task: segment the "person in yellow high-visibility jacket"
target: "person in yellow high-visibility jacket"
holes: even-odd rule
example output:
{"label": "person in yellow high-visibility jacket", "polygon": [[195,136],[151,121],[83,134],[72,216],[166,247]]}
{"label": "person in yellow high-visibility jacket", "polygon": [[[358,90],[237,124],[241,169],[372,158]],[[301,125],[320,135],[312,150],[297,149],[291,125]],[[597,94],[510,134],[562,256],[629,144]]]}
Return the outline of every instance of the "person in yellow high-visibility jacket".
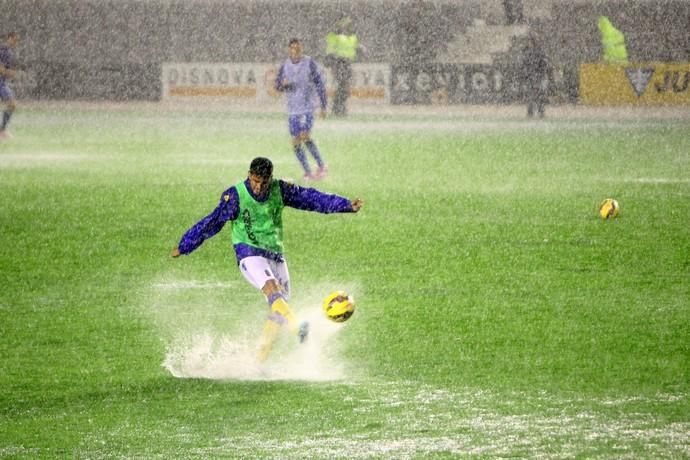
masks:
{"label": "person in yellow high-visibility jacket", "polygon": [[347,111],[346,106],[347,100],[350,94],[352,74],[352,64],[357,57],[359,51],[364,51],[364,50],[352,28],[352,22],[349,17],[345,17],[335,23],[334,31],[328,33],[326,37],[326,55],[325,64],[332,69],[333,74],[336,84],[336,90],[332,105],[333,114],[337,116],[345,116]]}
{"label": "person in yellow high-visibility jacket", "polygon": [[628,56],[626,48],[624,34],[614,26],[606,16],[600,16],[598,19],[598,27],[601,35],[602,51],[603,60],[607,63],[614,64],[628,64]]}

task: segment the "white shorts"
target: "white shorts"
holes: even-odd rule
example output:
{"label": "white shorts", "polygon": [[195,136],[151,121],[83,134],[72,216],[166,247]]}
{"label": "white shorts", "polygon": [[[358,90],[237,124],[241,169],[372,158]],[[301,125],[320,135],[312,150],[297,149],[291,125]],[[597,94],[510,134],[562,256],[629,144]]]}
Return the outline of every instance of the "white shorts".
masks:
{"label": "white shorts", "polygon": [[251,256],[242,259],[239,264],[240,270],[243,275],[248,282],[258,289],[261,290],[269,280],[276,280],[280,287],[286,300],[290,297],[290,284],[288,268],[286,261],[279,262],[259,256]]}

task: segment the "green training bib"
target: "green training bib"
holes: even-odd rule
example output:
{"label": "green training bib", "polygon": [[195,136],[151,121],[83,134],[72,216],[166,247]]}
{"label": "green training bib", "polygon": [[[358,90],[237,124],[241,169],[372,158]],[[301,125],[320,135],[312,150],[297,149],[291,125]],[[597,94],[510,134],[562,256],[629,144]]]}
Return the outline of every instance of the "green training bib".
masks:
{"label": "green training bib", "polygon": [[232,240],[233,244],[243,243],[248,245],[283,254],[283,241],[282,211],[284,206],[278,180],[274,179],[269,188],[269,198],[263,202],[256,201],[249,191],[244,181],[235,185],[239,198],[239,217],[233,222],[232,233]]}

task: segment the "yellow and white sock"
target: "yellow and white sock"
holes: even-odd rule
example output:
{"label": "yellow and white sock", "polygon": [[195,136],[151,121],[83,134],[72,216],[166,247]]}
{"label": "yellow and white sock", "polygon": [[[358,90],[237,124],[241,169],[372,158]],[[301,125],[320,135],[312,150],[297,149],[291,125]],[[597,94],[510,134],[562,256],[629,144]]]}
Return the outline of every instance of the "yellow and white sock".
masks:
{"label": "yellow and white sock", "polygon": [[289,330],[292,332],[296,332],[297,328],[296,321],[294,314],[285,299],[281,296],[276,297],[270,305],[272,314],[276,315],[280,315],[285,321]]}
{"label": "yellow and white sock", "polygon": [[279,333],[281,325],[286,324],[290,332],[294,334],[299,333],[294,314],[282,294],[273,294],[267,299],[271,308],[271,312],[266,321],[261,335],[258,358],[260,362],[265,361],[270,353]]}
{"label": "yellow and white sock", "polygon": [[276,322],[272,313],[265,322],[263,330],[260,338],[258,355],[257,357],[260,363],[266,361],[280,330],[281,324],[280,322]]}

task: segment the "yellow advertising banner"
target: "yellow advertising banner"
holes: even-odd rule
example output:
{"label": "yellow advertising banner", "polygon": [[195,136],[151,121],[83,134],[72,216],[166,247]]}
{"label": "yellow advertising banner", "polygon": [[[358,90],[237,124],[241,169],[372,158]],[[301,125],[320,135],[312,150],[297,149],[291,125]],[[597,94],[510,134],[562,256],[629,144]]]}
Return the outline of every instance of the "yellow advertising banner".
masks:
{"label": "yellow advertising banner", "polygon": [[579,87],[580,101],[587,105],[690,105],[690,63],[633,63],[625,65],[619,65],[587,63],[580,66],[580,78]]}

